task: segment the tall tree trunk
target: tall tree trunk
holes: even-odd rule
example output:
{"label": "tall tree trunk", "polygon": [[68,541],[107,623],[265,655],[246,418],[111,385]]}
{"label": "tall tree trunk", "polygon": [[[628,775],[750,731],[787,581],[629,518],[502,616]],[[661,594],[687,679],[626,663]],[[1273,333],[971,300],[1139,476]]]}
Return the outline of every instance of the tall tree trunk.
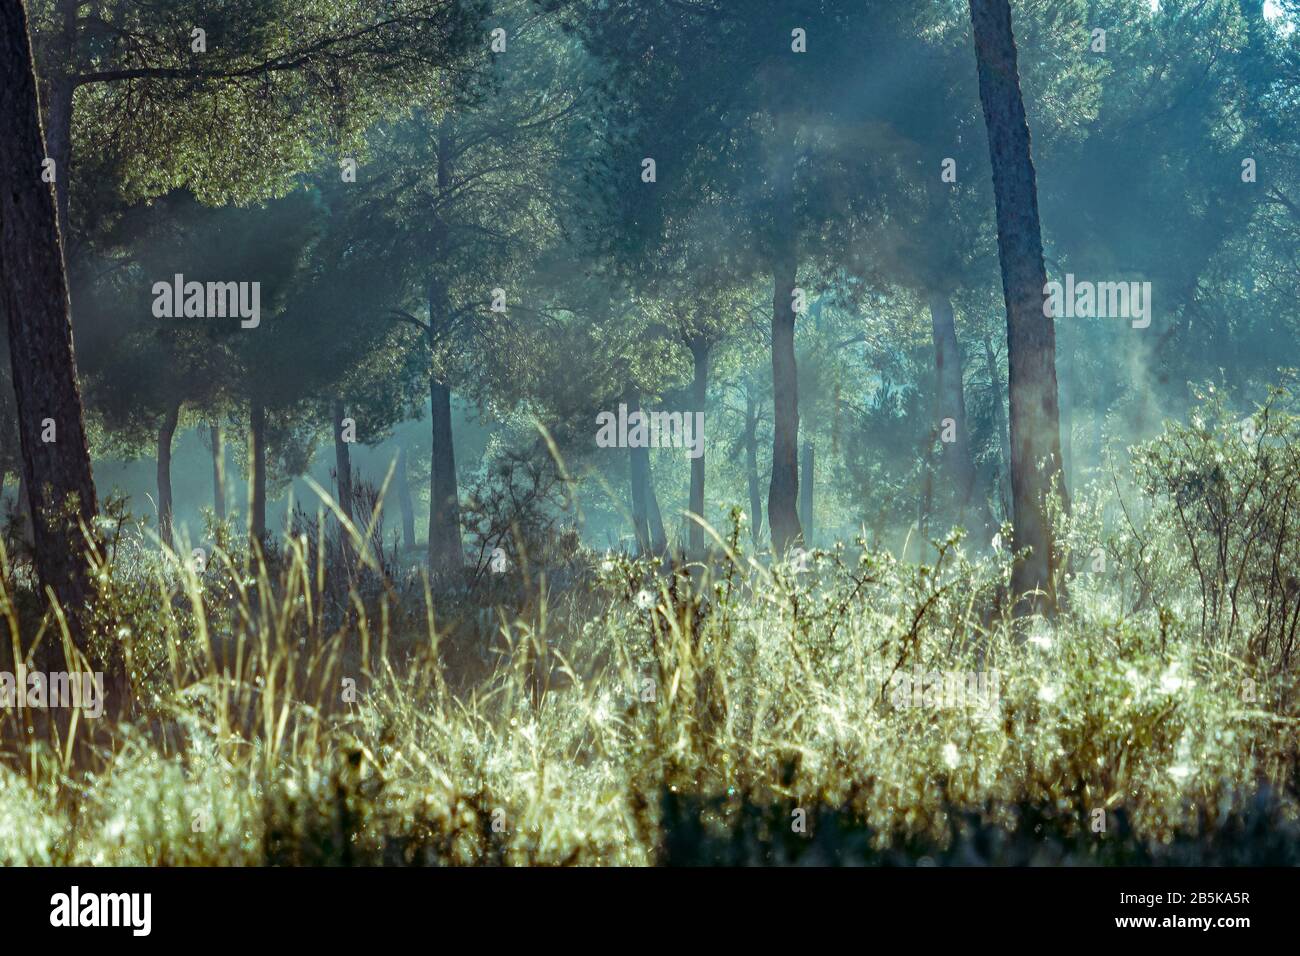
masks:
{"label": "tall tree trunk", "polygon": [[811,441],[805,440],[802,449],[802,472],[800,490],[800,504],[799,513],[805,547],[811,547],[813,534],[814,480],[814,447]]}
{"label": "tall tree trunk", "polygon": [[439,572],[459,570],[463,565],[463,551],[460,523],[460,515],[449,388],[436,381],[431,384],[432,413],[431,494],[429,537],[430,568]]}
{"label": "tall tree trunk", "polygon": [[[345,441],[343,421],[346,411],[342,400],[335,400],[332,407],[333,431],[335,458],[336,501],[340,511],[352,525],[356,526],[353,495],[352,472],[349,443]],[[339,545],[342,561],[345,566],[351,566],[355,551],[350,531],[339,521]]]}
{"label": "tall tree trunk", "polygon": [[649,459],[648,450],[643,450],[646,454],[647,515],[652,549],[657,556],[667,553],[668,545],[666,531],[655,490],[652,471],[649,465]]}
{"label": "tall tree trunk", "polygon": [[259,549],[264,545],[266,536],[266,463],[265,408],[261,400],[255,398],[250,403],[250,452],[249,457],[250,479],[250,504],[249,517],[250,539]]}
{"label": "tall tree trunk", "polygon": [[990,384],[995,429],[997,429],[1000,447],[999,496],[1006,519],[1010,521],[1012,514],[1012,498],[1010,474],[1011,462],[1010,448],[1006,420],[1004,414],[1004,398],[1001,383],[1000,372],[990,338],[986,333],[984,343],[986,366]]}
{"label": "tall tree trunk", "polygon": [[954,311],[948,295],[932,290],[929,297],[936,365],[937,399],[937,417],[942,427],[942,419],[953,418],[956,441],[940,443],[943,463],[960,523],[964,525],[969,520],[974,521],[981,539],[994,523],[983,495],[978,493],[973,444],[969,430],[964,394],[964,382],[960,351],[955,329]]}
{"label": "tall tree trunk", "polygon": [[751,388],[746,388],[746,411],[744,441],[746,456],[746,467],[750,505],[751,529],[752,540],[756,548],[761,547],[761,536],[763,524],[763,512],[757,458],[757,424],[758,420],[757,407]]}
{"label": "tall tree trunk", "polygon": [[224,448],[222,426],[218,423],[211,423],[210,428],[210,434],[212,449],[213,471],[214,509],[215,516],[218,522],[224,522],[226,518],[225,475]]}
{"label": "tall tree trunk", "polygon": [[998,244],[1007,314],[1014,547],[1031,549],[1031,553],[1013,567],[1012,585],[1018,597],[1039,589],[1042,593],[1017,604],[1018,610],[1054,612],[1057,606],[1056,555],[1047,499],[1058,481],[1062,481],[1053,319],[1045,314],[1045,274],[1031,143],[1019,83],[1009,0],[969,0],[977,61],[980,95],[987,129],[997,213]]}
{"label": "tall tree trunk", "polygon": [[[710,344],[699,340],[690,343],[693,360],[692,407],[687,413],[693,417],[696,412],[704,413],[707,402],[708,372]],[[700,456],[691,460],[691,470],[689,510],[700,519],[704,519],[705,499],[705,474],[704,435],[693,436],[699,444]],[[704,530],[695,520],[689,520],[688,533],[688,546],[692,555],[699,555],[704,550]]]}
{"label": "tall tree trunk", "polygon": [[179,417],[180,403],[168,405],[159,427],[157,443],[157,466],[156,471],[158,502],[158,528],[161,544],[168,549],[174,549],[173,523],[174,519],[173,494],[171,475],[172,445]]}
{"label": "tall tree trunk", "polygon": [[[58,229],[55,196],[39,174],[45,154],[27,16],[22,0],[0,0],[0,185],[0,303],[7,320],[25,488],[34,522],[36,565],[41,584],[51,589],[66,613],[75,639],[84,640],[84,608],[93,595],[93,583],[85,557],[87,543],[82,524],[94,540],[97,507],[74,357],[67,278]],[[52,426],[54,440],[43,439]]]}
{"label": "tall tree trunk", "polygon": [[[649,525],[649,466],[648,451],[644,448],[629,446],[629,474],[631,505],[631,514],[638,554],[643,555],[650,552],[652,548]],[[627,406],[629,422],[634,414],[641,411],[640,392],[635,386],[625,389],[624,402]]]}
{"label": "tall tree trunk", "polygon": [[801,534],[797,511],[798,489],[798,390],[794,338],[796,317],[793,296],[796,285],[797,255],[794,214],[794,136],[787,121],[781,124],[786,134],[781,137],[774,181],[773,216],[774,229],[772,351],[774,402],[774,431],[772,469],[768,501],[769,523],[774,551],[781,555]]}
{"label": "tall tree trunk", "polygon": [[[449,385],[440,380],[436,367],[431,378],[431,423],[432,427],[430,516],[428,541],[430,568],[436,573],[461,570],[464,560],[460,523],[459,498],[454,449]],[[429,320],[430,348],[435,364],[440,334],[450,322],[450,303],[447,285],[435,267],[429,283]],[[439,194],[444,193],[452,187],[451,157],[453,140],[450,117],[444,117],[439,128],[436,178]],[[434,251],[439,261],[445,256],[450,244],[450,230],[439,214],[435,214],[434,233]]]}
{"label": "tall tree trunk", "polygon": [[399,446],[396,468],[396,484],[402,523],[403,540],[404,550],[411,551],[416,547],[413,503],[407,469],[407,458],[404,446]]}

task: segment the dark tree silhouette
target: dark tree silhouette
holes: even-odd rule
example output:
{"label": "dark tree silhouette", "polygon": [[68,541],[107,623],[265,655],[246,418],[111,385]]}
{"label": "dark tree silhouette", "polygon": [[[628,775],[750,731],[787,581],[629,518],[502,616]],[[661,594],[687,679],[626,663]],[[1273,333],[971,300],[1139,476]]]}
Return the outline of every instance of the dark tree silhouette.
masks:
{"label": "dark tree silhouette", "polygon": [[79,624],[92,589],[82,525],[93,534],[97,506],[74,359],[67,281],[57,222],[56,201],[51,185],[41,177],[46,155],[26,12],[22,0],[0,0],[0,184],[0,298],[7,320],[25,488],[32,515],[37,569],[42,585],[52,590],[68,617],[75,637],[83,637]]}
{"label": "dark tree silhouette", "polygon": [[1043,257],[1035,173],[1019,78],[1009,0],[969,0],[978,70],[979,90],[987,129],[995,195],[999,253],[1008,326],[1008,361],[1014,548],[1031,548],[1029,555],[1014,566],[1012,584],[1018,596],[1038,589],[1043,593],[1022,603],[1021,610],[1056,610],[1055,570],[1057,565],[1047,499],[1055,487],[1063,491],[1055,352],[1055,323],[1044,311],[1046,277]]}

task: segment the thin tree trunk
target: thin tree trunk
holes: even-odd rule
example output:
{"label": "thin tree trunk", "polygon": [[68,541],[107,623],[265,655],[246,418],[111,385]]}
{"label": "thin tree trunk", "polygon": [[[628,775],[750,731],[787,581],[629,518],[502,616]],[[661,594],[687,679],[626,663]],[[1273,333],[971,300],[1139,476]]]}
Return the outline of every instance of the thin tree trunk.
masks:
{"label": "thin tree trunk", "polygon": [[[704,413],[707,401],[708,371],[710,346],[708,342],[696,341],[691,344],[693,362],[692,407],[687,412],[693,419],[696,412]],[[699,457],[691,459],[691,470],[689,510],[700,519],[704,519],[705,501],[705,478],[704,435],[693,436],[699,444]],[[701,554],[704,548],[704,531],[697,521],[688,519],[688,547],[693,556]]]}
{"label": "thin tree trunk", "polygon": [[[449,385],[439,380],[436,368],[431,378],[431,424],[432,428],[430,517],[428,543],[430,567],[436,574],[461,570],[464,562],[460,523],[459,495],[455,459]],[[450,320],[450,302],[446,284],[435,268],[429,283],[429,326],[431,355],[436,357],[439,333]],[[444,193],[452,187],[451,155],[453,138],[450,119],[445,116],[439,127],[438,156],[436,176],[439,193]],[[450,230],[440,216],[435,222],[434,250],[438,261],[445,255],[450,245]]]}
{"label": "thin tree trunk", "polygon": [[173,495],[171,476],[172,445],[179,417],[180,406],[177,402],[167,408],[159,427],[157,443],[157,466],[156,471],[158,502],[158,528],[161,544],[168,549],[174,549],[173,522],[174,518]]}
{"label": "thin tree trunk", "polygon": [[[335,400],[332,406],[333,432],[335,455],[336,502],[342,515],[355,527],[353,490],[349,443],[345,441],[343,421],[346,411],[342,400]],[[351,566],[355,551],[350,531],[339,521],[339,545],[342,560],[345,566]]]}
{"label": "thin tree trunk", "polygon": [[652,471],[649,466],[649,459],[648,450],[644,450],[646,455],[646,472],[647,514],[652,550],[657,555],[666,554],[668,547],[666,531],[655,490]]}
{"label": "thin tree trunk", "polygon": [[[629,479],[631,506],[631,514],[638,555],[643,555],[651,551],[651,543],[648,519],[649,506],[648,463],[648,455],[644,449],[631,446],[629,442]],[[633,385],[625,389],[623,403],[627,406],[629,422],[641,409],[639,389]]]}
{"label": "thin tree trunk", "polygon": [[950,299],[943,292],[931,291],[929,298],[936,366],[938,418],[942,429],[942,419],[953,418],[956,441],[940,443],[943,463],[960,523],[965,525],[969,516],[978,526],[981,536],[992,526],[992,517],[983,496],[977,493],[977,476],[964,396],[964,382],[960,351],[956,334],[954,312]]}
{"label": "thin tree trunk", "polygon": [[266,466],[265,407],[259,399],[253,399],[250,403],[250,452],[249,457],[250,479],[250,508],[249,515],[250,539],[259,549],[264,545],[266,536]]}
{"label": "thin tree trunk", "polygon": [[431,498],[429,534],[429,551],[431,568],[440,572],[459,570],[463,565],[463,550],[460,525],[460,515],[449,388],[435,381],[431,385],[432,413]]}
{"label": "thin tree trunk", "polygon": [[999,253],[1007,314],[1014,547],[1031,549],[1030,554],[1013,567],[1012,585],[1017,595],[1043,592],[1017,604],[1018,611],[1055,611],[1057,604],[1057,562],[1047,499],[1062,476],[1053,319],[1044,310],[1046,280],[1031,145],[1019,82],[1009,0],[969,0],[976,54],[980,94],[987,129],[996,204]]}
{"label": "thin tree trunk", "polygon": [[984,341],[986,366],[990,384],[995,428],[997,429],[1001,453],[999,473],[999,495],[1002,505],[1004,517],[1010,521],[1012,514],[1012,497],[1010,476],[1011,460],[1009,440],[1004,410],[1004,398],[1002,390],[1000,372],[990,338],[986,335]]}
{"label": "thin tree trunk", "polygon": [[803,444],[802,455],[802,472],[800,488],[800,519],[805,547],[811,547],[813,534],[814,480],[814,447],[812,442],[805,440]]}
{"label": "thin tree trunk", "polygon": [[214,511],[217,522],[224,522],[226,518],[225,475],[224,449],[222,427],[219,423],[211,423],[210,428],[210,435],[212,448],[213,468]]}
{"label": "thin tree trunk", "polygon": [[404,446],[399,446],[395,477],[401,515],[404,548],[409,552],[416,547],[414,513],[411,491],[407,470],[407,458]]}
{"label": "thin tree trunk", "polygon": [[774,552],[782,555],[801,533],[797,511],[798,489],[798,390],[794,338],[796,318],[793,299],[798,264],[794,217],[794,135],[790,133],[782,137],[775,176],[776,194],[773,201],[775,250],[773,264],[772,364],[773,369],[774,419],[773,458],[768,500],[769,522]]}
{"label": "thin tree trunk", "polygon": [[[84,641],[84,608],[93,595],[93,583],[85,557],[87,542],[83,526],[94,541],[97,507],[74,355],[67,280],[58,227],[55,195],[39,175],[45,154],[26,11],[21,0],[0,0],[0,193],[0,302],[7,319],[25,487],[34,523],[36,565],[41,584],[51,589],[66,613],[75,640]],[[53,428],[53,441],[43,438]]]}
{"label": "thin tree trunk", "polygon": [[763,511],[757,457],[758,444],[757,439],[757,407],[751,389],[746,389],[746,412],[744,442],[745,442],[747,479],[750,504],[751,534],[755,547],[761,547],[761,536],[763,525]]}

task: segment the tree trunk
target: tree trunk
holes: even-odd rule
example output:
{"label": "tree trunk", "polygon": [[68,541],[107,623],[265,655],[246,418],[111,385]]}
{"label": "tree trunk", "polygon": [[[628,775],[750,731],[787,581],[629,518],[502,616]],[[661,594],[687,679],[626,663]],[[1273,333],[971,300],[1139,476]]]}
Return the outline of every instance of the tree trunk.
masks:
{"label": "tree trunk", "polygon": [[648,450],[643,450],[646,455],[646,471],[647,515],[652,549],[655,555],[662,555],[666,553],[668,548],[666,531],[654,486],[652,471],[649,466],[649,459]]}
{"label": "tree trunk", "polygon": [[746,466],[751,517],[751,537],[756,548],[761,547],[761,535],[763,524],[763,512],[757,458],[757,425],[758,419],[756,403],[751,390],[746,388],[746,412],[744,442],[746,454]]}
{"label": "tree trunk", "polygon": [[1032,549],[1028,556],[1013,567],[1012,585],[1018,597],[1039,589],[1043,593],[1016,604],[1019,612],[1056,611],[1056,573],[1057,563],[1047,499],[1062,478],[1053,321],[1044,311],[1046,281],[1030,138],[1019,83],[1009,0],[969,0],[976,52],[980,95],[987,129],[996,204],[999,253],[1007,314],[1014,547]]}
{"label": "tree trunk", "polygon": [[401,515],[404,550],[411,551],[416,547],[413,503],[407,471],[407,458],[404,446],[399,446],[395,477]]}
{"label": "tree trunk", "polygon": [[1011,460],[1009,440],[1004,412],[1004,399],[1001,385],[1000,372],[990,338],[986,334],[984,342],[986,365],[989,378],[993,408],[994,424],[998,434],[1001,455],[999,473],[999,494],[1005,519],[1010,521],[1012,514],[1011,506],[1012,498],[1010,475]]}
{"label": "tree trunk", "polygon": [[174,550],[173,522],[174,518],[173,497],[171,474],[172,445],[178,421],[180,406],[177,402],[167,408],[159,427],[157,443],[157,466],[156,471],[158,502],[158,530],[161,543],[166,549]]}
{"label": "tree trunk", "polygon": [[[355,527],[356,523],[354,512],[352,474],[349,443],[344,440],[344,431],[343,420],[346,413],[342,400],[336,400],[332,407],[333,432],[335,455],[335,464],[336,502],[342,515]],[[341,520],[339,526],[339,546],[344,566],[351,567],[355,551],[351,534]]]}
{"label": "tree trunk", "polygon": [[[430,513],[428,543],[430,567],[434,573],[457,571],[463,567],[464,558],[460,524],[459,498],[454,449],[449,385],[441,381],[435,368],[431,378],[431,422],[432,428]],[[429,283],[429,327],[431,356],[436,359],[439,333],[450,320],[450,304],[447,286],[435,268]],[[451,188],[451,166],[452,132],[450,119],[445,117],[439,126],[437,184],[440,195]],[[438,262],[446,255],[450,242],[450,229],[440,217],[435,221],[434,250]]]}
{"label": "tree trunk", "polygon": [[[697,341],[691,344],[694,372],[692,388],[692,405],[687,414],[693,417],[696,412],[704,413],[707,400],[708,372],[710,346],[707,342]],[[691,470],[689,510],[703,520],[705,507],[705,474],[704,435],[694,436],[699,445],[699,457],[691,459]],[[688,519],[688,547],[693,556],[700,555],[704,549],[704,531],[697,521]]]}
{"label": "tree trunk", "polygon": [[224,449],[222,427],[219,423],[211,423],[210,428],[210,435],[212,448],[213,468],[214,511],[217,522],[224,522],[226,518],[225,477]]}
{"label": "tree trunk", "polygon": [[814,447],[811,441],[804,440],[802,451],[802,472],[800,490],[800,506],[799,513],[805,547],[811,547],[813,534],[814,476]]}
{"label": "tree trunk", "polygon": [[[58,228],[55,196],[39,174],[45,154],[26,11],[21,0],[0,0],[0,184],[0,301],[7,320],[25,488],[33,517],[37,571],[42,584],[51,589],[66,613],[76,641],[84,640],[83,614],[94,588],[85,557],[87,545],[83,524],[94,541],[97,507],[74,357],[67,281]],[[53,441],[44,437],[52,427]]]}
{"label": "tree trunk", "polygon": [[936,360],[937,414],[941,429],[943,420],[953,418],[956,441],[941,443],[941,454],[959,523],[964,525],[971,519],[976,526],[969,528],[983,538],[992,525],[992,518],[983,495],[977,493],[977,477],[964,397],[964,379],[952,305],[947,295],[933,290],[928,297],[932,323],[932,334]]}
{"label": "tree trunk", "polygon": [[250,479],[250,539],[259,549],[264,545],[266,536],[266,464],[265,407],[259,399],[253,399],[250,404],[250,452],[249,457]]}
{"label": "tree trunk", "polygon": [[463,566],[463,550],[460,525],[460,516],[449,387],[435,381],[431,385],[432,411],[431,496],[429,534],[430,567],[437,572],[455,571]]}
{"label": "tree trunk", "polygon": [[[649,508],[649,466],[647,449],[629,446],[629,472],[631,507],[631,514],[638,555],[643,555],[651,551],[651,543],[648,518]],[[640,392],[636,387],[630,387],[625,390],[624,403],[627,407],[629,422],[634,414],[641,411]]]}
{"label": "tree trunk", "polygon": [[797,256],[794,216],[794,135],[782,136],[775,179],[776,194],[773,201],[773,221],[774,229],[772,351],[774,402],[773,458],[768,500],[769,522],[774,553],[783,554],[801,534],[797,511],[798,489],[798,392],[794,337],[796,317],[793,306],[793,292],[796,286]]}

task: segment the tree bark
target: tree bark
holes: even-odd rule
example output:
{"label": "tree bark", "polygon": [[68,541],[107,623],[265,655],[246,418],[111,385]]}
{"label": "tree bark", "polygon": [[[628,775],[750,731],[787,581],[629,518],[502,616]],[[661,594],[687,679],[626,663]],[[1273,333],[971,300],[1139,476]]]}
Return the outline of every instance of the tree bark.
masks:
{"label": "tree bark", "polygon": [[[33,517],[37,571],[42,585],[51,589],[66,613],[76,641],[84,641],[83,612],[94,591],[85,556],[88,546],[84,526],[94,547],[97,507],[74,355],[67,279],[59,234],[55,196],[40,176],[45,153],[26,11],[21,0],[0,0],[0,185],[0,301],[7,320],[25,488]],[[48,423],[54,426],[54,441],[42,439]]]}
{"label": "tree bark", "polygon": [[794,337],[796,317],[793,306],[793,291],[796,287],[797,253],[794,218],[794,135],[783,135],[774,176],[773,219],[774,229],[772,351],[774,402],[773,458],[768,500],[769,522],[774,553],[782,554],[802,535],[797,511],[798,489],[798,392]]}
{"label": "tree bark", "polygon": [[[693,363],[692,406],[687,413],[693,417],[696,412],[704,412],[707,401],[708,373],[710,346],[706,341],[697,340],[691,343]],[[689,510],[700,519],[704,519],[705,501],[705,478],[704,435],[693,436],[699,442],[700,456],[691,460],[691,472]],[[704,530],[695,520],[689,520],[688,533],[688,546],[692,555],[700,555],[704,549]]]}
{"label": "tree bark", "polygon": [[996,205],[999,253],[1007,314],[1014,547],[1031,549],[1028,556],[1014,564],[1012,584],[1017,596],[1032,595],[1016,604],[1019,612],[1054,612],[1057,606],[1057,563],[1047,499],[1062,482],[1054,322],[1044,311],[1046,281],[1031,143],[1019,82],[1009,0],[969,0],[976,54],[980,94],[987,129]]}
{"label": "tree bark", "polygon": [[970,517],[982,537],[992,527],[992,517],[983,496],[977,493],[978,482],[964,396],[964,382],[960,351],[955,329],[954,311],[948,295],[932,290],[929,297],[936,365],[937,399],[937,415],[941,428],[943,419],[952,418],[954,422],[955,442],[941,442],[943,464],[960,524],[965,525]]}
{"label": "tree bark", "polygon": [[[428,542],[430,569],[436,573],[461,570],[464,561],[450,399],[450,385],[440,380],[435,366],[431,379],[431,424],[432,428],[430,513]],[[436,359],[439,334],[450,321],[450,303],[447,285],[434,267],[429,281],[429,326],[431,355]],[[452,135],[450,119],[444,118],[439,127],[438,156],[436,178],[440,196],[452,187],[451,151]],[[438,262],[446,255],[450,242],[450,230],[439,214],[434,225],[434,251]]]}
{"label": "tree bark", "polygon": [[168,405],[159,427],[157,443],[157,467],[156,471],[158,502],[158,530],[161,543],[166,549],[174,550],[173,522],[174,518],[173,493],[171,473],[172,445],[179,417],[180,403]]}
{"label": "tree bark", "polygon": [[431,384],[432,413],[431,494],[429,537],[430,568],[439,572],[459,570],[464,564],[450,400],[450,388],[436,381]]}
{"label": "tree bark", "polygon": [[210,435],[212,448],[213,468],[214,511],[217,522],[224,522],[226,518],[225,477],[224,449],[222,427],[219,423],[211,423],[210,428]]}
{"label": "tree bark", "polygon": [[814,447],[811,441],[804,440],[802,451],[802,472],[800,488],[800,519],[805,547],[811,547],[813,534],[814,478]]}
{"label": "tree bark", "polygon": [[984,342],[986,366],[990,384],[995,428],[997,428],[1001,454],[999,473],[999,496],[1005,518],[1010,521],[1012,514],[1012,497],[1010,475],[1011,459],[1010,448],[1004,409],[1004,399],[1001,384],[1000,373],[990,338],[986,334]]}
{"label": "tree bark", "polygon": [[648,450],[643,449],[646,456],[645,465],[647,500],[647,514],[652,550],[655,555],[664,555],[668,548],[666,531],[655,490],[652,471],[649,465],[649,459]]}
{"label": "tree bark", "polygon": [[[638,555],[644,555],[652,549],[648,518],[649,510],[649,481],[648,454],[644,448],[633,447],[629,445],[629,474],[631,505],[631,514]],[[636,387],[628,387],[624,394],[624,402],[627,406],[629,421],[636,412],[641,412],[640,392]]]}
{"label": "tree bark", "polygon": [[[349,444],[344,439],[344,429],[343,422],[346,412],[342,400],[335,400],[332,407],[333,431],[335,458],[336,503],[348,522],[355,525],[352,473]],[[350,531],[339,521],[339,546],[343,563],[350,567],[355,551]]]}
{"label": "tree bark", "polygon": [[416,547],[413,503],[407,469],[407,458],[404,446],[399,446],[395,477],[401,515],[404,550],[411,551]]}
{"label": "tree bark", "polygon": [[761,536],[763,525],[763,511],[757,460],[757,425],[758,421],[757,408],[751,389],[746,388],[746,411],[744,440],[746,456],[746,468],[750,503],[751,537],[756,548],[761,547]]}
{"label": "tree bark", "polygon": [[251,542],[259,549],[264,545],[266,537],[266,464],[265,408],[260,399],[253,399],[250,403],[250,453],[249,457],[250,479],[250,508],[249,517]]}

